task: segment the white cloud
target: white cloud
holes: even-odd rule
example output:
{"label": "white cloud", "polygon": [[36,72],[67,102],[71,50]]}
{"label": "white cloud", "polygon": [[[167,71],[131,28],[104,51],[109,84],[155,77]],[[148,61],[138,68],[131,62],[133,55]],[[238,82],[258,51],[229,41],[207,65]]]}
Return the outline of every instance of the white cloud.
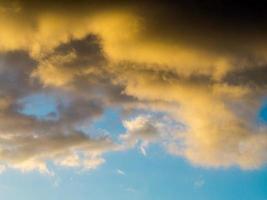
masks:
{"label": "white cloud", "polygon": [[0,174],[4,172],[6,170],[6,166],[2,165],[0,165]]}
{"label": "white cloud", "polygon": [[117,174],[124,176],[126,175],[125,172],[120,169],[117,169],[116,173],[117,171]]}

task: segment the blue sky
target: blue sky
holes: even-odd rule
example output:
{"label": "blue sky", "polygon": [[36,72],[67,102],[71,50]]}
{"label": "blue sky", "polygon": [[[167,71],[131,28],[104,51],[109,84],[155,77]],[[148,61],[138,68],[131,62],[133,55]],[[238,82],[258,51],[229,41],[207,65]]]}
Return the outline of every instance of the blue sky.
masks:
{"label": "blue sky", "polygon": [[[72,169],[51,165],[49,166],[56,173],[52,176],[36,172],[27,172],[23,173],[15,170],[8,170],[0,175],[0,190],[1,198],[8,200],[34,200],[37,198],[41,200],[56,200],[60,199],[69,200],[78,200],[93,199],[104,200],[108,199],[127,200],[148,200],[152,199],[157,200],[170,200],[174,199],[191,200],[199,199],[208,200],[234,200],[238,199],[247,200],[265,200],[267,196],[266,184],[267,176],[267,168],[263,168],[256,170],[243,170],[237,167],[225,168],[204,168],[194,166],[184,159],[166,153],[164,149],[159,145],[151,145],[147,150],[147,156],[142,155],[140,150],[136,148],[122,152],[108,153],[104,156],[107,162],[94,170],[86,171],[79,169]],[[113,109],[107,109],[102,117],[98,118],[90,127],[91,130],[95,129],[99,133],[104,133],[109,132],[114,138],[125,131],[121,121],[120,110],[115,108]],[[28,114],[42,116],[55,111],[55,102],[49,97],[39,94],[25,100],[25,106],[22,112]],[[260,113],[266,113],[261,110]]]}
{"label": "blue sky", "polygon": [[267,200],[267,45],[267,4],[262,1],[197,0],[161,1],[144,1],[68,0],[49,0],[43,1],[21,0],[0,1],[0,199],[7,200],[190,200]]}
{"label": "blue sky", "polygon": [[[10,200],[33,200],[37,198],[41,200],[49,199],[54,200],[61,198],[68,200],[103,199],[133,200],[137,199],[144,200],[153,199],[158,200],[163,199],[170,200],[174,198],[189,200],[199,199],[212,200],[220,200],[227,199],[231,200],[240,199],[248,200],[252,199],[257,200],[265,200],[267,195],[266,187],[267,169],[263,169],[254,171],[243,171],[239,169],[222,169],[210,170],[193,167],[184,160],[167,155],[157,147],[152,147],[149,151],[149,155],[145,157],[135,150],[116,154],[111,154],[106,156],[106,164],[93,171],[87,172],[80,172],[75,170],[65,169],[56,169],[56,177],[51,177],[32,172],[24,174],[19,172],[10,170],[0,176],[0,189],[2,198]],[[121,175],[117,173],[118,169],[124,171],[126,175]]]}
{"label": "blue sky", "polygon": [[266,124],[267,122],[267,101],[263,101],[263,102],[259,110],[258,114],[259,122],[263,124]]}

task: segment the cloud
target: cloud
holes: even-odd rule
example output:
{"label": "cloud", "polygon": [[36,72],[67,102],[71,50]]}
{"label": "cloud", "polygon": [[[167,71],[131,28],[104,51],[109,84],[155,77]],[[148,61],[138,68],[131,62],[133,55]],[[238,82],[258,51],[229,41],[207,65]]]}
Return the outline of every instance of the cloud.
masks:
{"label": "cloud", "polygon": [[117,174],[124,176],[126,175],[125,172],[119,169],[117,169]]}
{"label": "cloud", "polygon": [[[157,124],[154,121],[151,120],[149,116],[138,116],[138,117],[130,121],[126,120],[123,123],[125,127],[129,132],[128,134],[122,136],[126,139],[135,140],[140,138],[144,140],[153,141],[153,140],[159,133],[159,126],[162,124]],[[152,124],[152,122],[154,122],[155,124]]]}
{"label": "cloud", "polygon": [[97,37],[93,35],[90,35],[85,38],[81,40],[73,40],[67,43],[68,44],[63,44],[56,48],[54,52],[46,58],[41,61],[37,69],[33,71],[32,76],[40,79],[44,85],[60,86],[64,86],[69,83],[73,83],[77,78],[85,76],[88,78],[90,76],[99,76],[104,70],[100,68],[105,62],[105,57],[104,57]]}
{"label": "cloud", "polygon": [[[28,0],[4,1],[0,5],[0,149],[1,165],[25,171],[37,170],[43,173],[49,173],[48,161],[60,166],[93,169],[105,162],[103,156],[106,152],[122,150],[138,146],[145,156],[146,148],[151,144],[160,144],[171,154],[184,157],[193,164],[205,167],[223,167],[238,166],[244,169],[259,168],[267,163],[266,127],[257,123],[255,118],[266,93],[266,79],[264,75],[267,63],[266,38],[266,14],[258,3],[232,2],[227,1],[223,4],[210,1],[201,2],[185,1],[170,6],[165,3],[135,2],[117,2],[112,5],[105,1],[97,3],[89,1],[36,2]],[[119,141],[103,136],[93,136],[80,130],[81,125],[85,123],[89,124],[102,115],[104,110],[111,107],[119,107],[124,111],[123,122],[127,132],[119,136]],[[58,119],[50,120],[39,119],[34,116],[28,116],[20,112],[22,106],[19,100],[37,93],[43,93],[56,99]]]}
{"label": "cloud", "polygon": [[[47,162],[51,161],[54,165],[80,168],[88,170],[94,169],[99,165],[104,163],[102,156],[104,152],[116,150],[117,146],[110,138],[103,136],[92,137],[78,130],[79,123],[88,122],[99,116],[107,103],[98,101],[103,97],[101,94],[95,95],[87,90],[87,94],[83,94],[84,90],[77,91],[72,88],[63,89],[58,87],[58,85],[53,88],[34,80],[31,76],[35,69],[39,66],[38,62],[33,60],[25,51],[15,51],[1,54],[1,87],[0,104],[1,108],[0,119],[0,148],[1,166],[8,168],[14,168],[25,172],[29,171],[36,170],[42,173],[52,175],[53,173],[48,167]],[[36,115],[28,116],[21,112],[21,108],[25,105],[19,100],[38,93],[43,93],[44,95],[53,96],[56,101],[56,112],[60,115],[53,120],[39,119]],[[99,93],[102,86],[97,91],[93,86],[94,93]]]}
{"label": "cloud", "polygon": [[[266,146],[261,140],[266,137],[266,129],[257,125],[254,120],[261,100],[257,97],[258,93],[248,86],[235,86],[227,84],[211,84],[207,85],[195,84],[192,82],[186,82],[175,79],[165,80],[161,80],[161,77],[153,76],[143,73],[140,75],[133,73],[131,79],[129,73],[127,76],[125,92],[142,100],[151,101],[163,101],[167,104],[173,102],[177,103],[176,111],[169,112],[175,120],[183,122],[188,128],[182,136],[175,136],[173,141],[168,148],[171,153],[184,156],[194,164],[210,167],[214,167],[238,165],[244,168],[255,168],[264,164],[266,160],[263,155],[266,150]],[[245,142],[248,146],[246,152],[240,150],[240,144],[242,147]],[[249,145],[252,140],[259,144],[256,149]]]}
{"label": "cloud", "polygon": [[2,165],[0,167],[0,174],[2,174],[6,169],[6,167]]}
{"label": "cloud", "polygon": [[152,143],[160,137],[160,128],[161,124],[158,123],[158,124],[154,121],[150,119],[150,116],[139,116],[134,119],[130,120],[126,120],[123,122],[124,126],[127,130],[127,133],[121,136],[122,140],[129,144],[126,145],[129,146],[135,146],[139,141],[143,142],[140,145],[140,150],[144,156],[146,156],[146,152],[145,147],[147,147],[149,143]]}
{"label": "cloud", "polygon": [[126,129],[126,133],[121,135],[121,139],[125,145],[129,147],[138,146],[142,154],[146,157],[147,153],[146,148],[152,144],[160,144],[166,148],[173,143],[176,137],[180,137],[184,132],[186,128],[182,123],[174,120],[167,115],[161,113],[157,113],[153,115],[138,115],[137,117],[123,121],[123,124]]}

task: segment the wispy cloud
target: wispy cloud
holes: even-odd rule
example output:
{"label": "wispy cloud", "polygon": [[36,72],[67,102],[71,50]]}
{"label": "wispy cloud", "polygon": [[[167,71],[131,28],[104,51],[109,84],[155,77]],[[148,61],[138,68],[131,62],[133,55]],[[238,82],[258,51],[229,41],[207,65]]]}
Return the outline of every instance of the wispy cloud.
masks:
{"label": "wispy cloud", "polygon": [[140,150],[143,155],[146,156],[147,154],[147,152],[144,146],[140,146]]}
{"label": "wispy cloud", "polygon": [[116,170],[117,174],[124,176],[126,175],[125,172],[120,169],[118,169]]}

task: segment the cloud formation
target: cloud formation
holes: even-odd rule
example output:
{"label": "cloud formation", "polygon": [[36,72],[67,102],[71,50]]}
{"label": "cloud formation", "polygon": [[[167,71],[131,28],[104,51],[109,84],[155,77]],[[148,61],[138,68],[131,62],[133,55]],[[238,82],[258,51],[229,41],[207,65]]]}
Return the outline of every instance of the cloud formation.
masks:
{"label": "cloud formation", "polygon": [[[112,5],[105,1],[98,3],[87,1],[38,2],[27,0],[3,1],[0,6],[0,156],[3,168],[9,167],[27,171],[36,169],[42,172],[48,172],[47,163],[51,160],[55,165],[93,169],[104,162],[103,154],[112,151],[120,151],[139,145],[142,152],[146,155],[145,147],[152,143],[159,143],[171,154],[184,157],[192,163],[205,167],[223,167],[238,166],[244,169],[259,168],[267,163],[267,138],[266,126],[257,122],[257,115],[266,93],[267,80],[265,76],[267,60],[266,37],[266,7],[263,3],[219,1],[180,1],[179,3],[117,2]],[[127,131],[119,137],[119,141],[114,141],[106,136],[93,137],[79,129],[82,123],[90,123],[103,114],[104,109],[117,106],[129,115],[139,113],[139,116],[124,119],[123,124]],[[20,99],[37,93],[44,93],[57,99],[58,119],[41,119],[21,113]]]}

